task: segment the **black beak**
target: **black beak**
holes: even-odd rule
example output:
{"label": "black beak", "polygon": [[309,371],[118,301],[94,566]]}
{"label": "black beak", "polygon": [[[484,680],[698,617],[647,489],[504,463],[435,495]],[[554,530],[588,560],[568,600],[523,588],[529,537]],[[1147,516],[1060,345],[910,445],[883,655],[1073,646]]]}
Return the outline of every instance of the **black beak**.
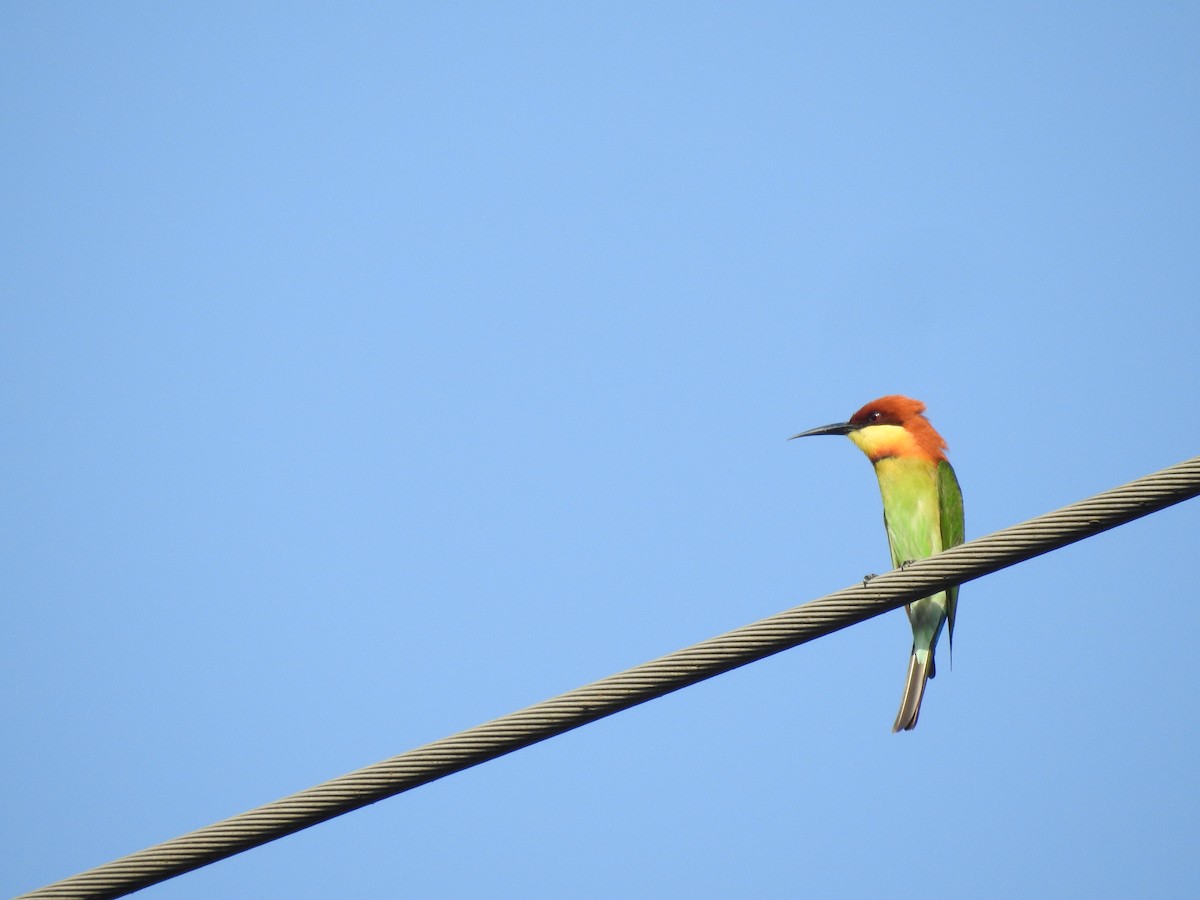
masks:
{"label": "black beak", "polygon": [[849,422],[832,424],[811,429],[792,436],[787,440],[808,436],[823,435],[846,435],[852,431],[856,430],[857,426]]}

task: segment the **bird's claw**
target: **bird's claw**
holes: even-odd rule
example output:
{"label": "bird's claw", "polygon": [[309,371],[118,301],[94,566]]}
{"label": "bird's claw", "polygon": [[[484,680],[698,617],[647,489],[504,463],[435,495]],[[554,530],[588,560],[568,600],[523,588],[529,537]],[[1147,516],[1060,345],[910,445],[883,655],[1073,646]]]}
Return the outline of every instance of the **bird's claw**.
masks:
{"label": "bird's claw", "polygon": [[901,562],[899,566],[900,570],[904,570],[917,561],[913,559],[908,559]]}
{"label": "bird's claw", "polygon": [[877,576],[873,573],[863,576],[862,583],[864,587],[873,579]]}

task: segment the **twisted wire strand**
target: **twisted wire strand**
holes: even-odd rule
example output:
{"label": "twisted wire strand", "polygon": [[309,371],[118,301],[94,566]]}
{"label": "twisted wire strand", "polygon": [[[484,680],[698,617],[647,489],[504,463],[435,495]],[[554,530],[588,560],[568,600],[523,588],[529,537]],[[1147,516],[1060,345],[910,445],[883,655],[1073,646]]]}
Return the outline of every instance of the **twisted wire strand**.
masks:
{"label": "twisted wire strand", "polygon": [[955,584],[968,581],[1094,535],[1200,494],[1200,456],[1050,513],[963,544],[929,558],[796,607],[407,752],[22,895],[26,898],[116,898],[276,839],[722,673],[849,626]]}

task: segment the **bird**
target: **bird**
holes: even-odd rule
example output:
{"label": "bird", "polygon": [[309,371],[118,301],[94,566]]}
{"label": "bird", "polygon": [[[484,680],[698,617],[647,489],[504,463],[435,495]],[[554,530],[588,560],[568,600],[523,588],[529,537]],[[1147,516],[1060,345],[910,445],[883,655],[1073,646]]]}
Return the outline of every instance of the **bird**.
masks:
{"label": "bird", "polygon": [[[845,422],[812,428],[788,439],[819,435],[845,435],[871,459],[878,481],[884,507],[884,520],[893,566],[898,568],[964,542],[963,498],[957,478],[946,456],[947,444],[924,415],[925,403],[900,395],[888,395],[865,404]],[[909,731],[916,726],[927,680],[936,676],[934,650],[945,625],[951,654],[959,586],[954,586],[905,606],[914,636],[901,703],[892,732]]]}

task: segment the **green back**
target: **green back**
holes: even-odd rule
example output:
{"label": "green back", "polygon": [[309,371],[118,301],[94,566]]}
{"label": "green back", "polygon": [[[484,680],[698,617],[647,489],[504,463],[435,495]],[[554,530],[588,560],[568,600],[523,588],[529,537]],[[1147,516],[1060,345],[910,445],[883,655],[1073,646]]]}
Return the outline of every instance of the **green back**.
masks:
{"label": "green back", "polygon": [[[949,462],[943,460],[938,464],[937,475],[941,526],[942,548],[946,549],[961,544],[964,540],[964,519],[962,495],[955,473]],[[949,639],[952,651],[953,634],[956,606],[959,589],[957,585],[947,589],[947,619]]]}

